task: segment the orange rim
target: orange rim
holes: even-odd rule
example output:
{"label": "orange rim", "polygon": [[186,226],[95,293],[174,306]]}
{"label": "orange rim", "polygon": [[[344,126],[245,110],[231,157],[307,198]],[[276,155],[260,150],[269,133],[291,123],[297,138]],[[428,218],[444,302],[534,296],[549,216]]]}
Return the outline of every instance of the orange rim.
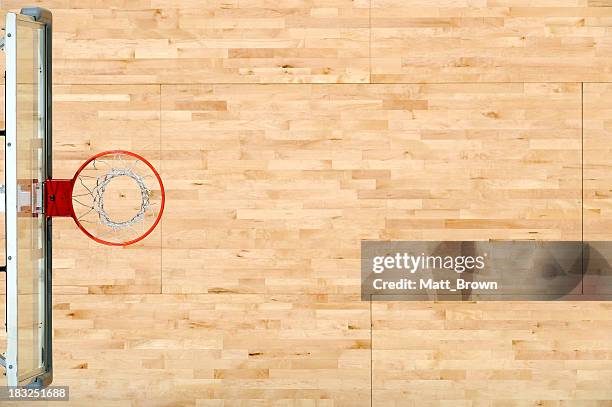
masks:
{"label": "orange rim", "polygon": [[149,235],[156,227],[160,221],[165,207],[165,191],[162,180],[158,172],[148,160],[138,154],[124,150],[109,150],[97,154],[91,157],[81,165],[71,180],[71,196],[72,196],[74,185],[78,176],[88,164],[100,157],[113,154],[124,154],[135,158],[143,162],[151,169],[159,183],[161,190],[161,206],[158,214],[152,226],[143,234],[137,238],[124,242],[119,243],[107,241],[91,234],[80,222],[77,218],[71,201],[71,215],[80,230],[91,239],[101,244],[112,246],[127,246],[139,242]]}

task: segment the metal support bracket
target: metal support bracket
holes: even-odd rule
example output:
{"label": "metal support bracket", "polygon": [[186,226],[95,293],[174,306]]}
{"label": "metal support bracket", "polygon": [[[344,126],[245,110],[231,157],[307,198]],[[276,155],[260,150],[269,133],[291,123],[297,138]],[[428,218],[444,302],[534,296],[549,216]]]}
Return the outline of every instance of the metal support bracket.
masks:
{"label": "metal support bracket", "polygon": [[6,211],[6,207],[5,209],[6,203],[6,186],[4,185],[0,185],[0,213],[5,213]]}
{"label": "metal support bracket", "polygon": [[34,216],[42,215],[44,213],[44,209],[43,205],[44,205],[43,197],[44,183],[42,182],[35,182],[32,186],[31,204],[32,212]]}
{"label": "metal support bracket", "polygon": [[44,186],[45,194],[45,213],[47,217],[72,217],[72,198],[71,198],[73,186],[73,181],[70,179],[50,179],[45,181],[45,188]]}

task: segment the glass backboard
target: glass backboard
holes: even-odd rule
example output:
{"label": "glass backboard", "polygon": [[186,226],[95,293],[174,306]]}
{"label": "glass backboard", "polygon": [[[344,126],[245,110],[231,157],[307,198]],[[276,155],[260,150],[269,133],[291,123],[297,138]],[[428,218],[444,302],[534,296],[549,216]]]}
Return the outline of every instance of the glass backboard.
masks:
{"label": "glass backboard", "polygon": [[47,386],[51,380],[51,268],[50,219],[45,218],[42,198],[44,181],[50,177],[51,135],[51,88],[50,53],[51,17],[49,12],[43,9],[23,9],[20,14],[7,13],[5,31],[6,74],[5,79],[5,123],[6,225],[6,315],[7,351],[2,361],[6,370],[7,384],[13,386]]}

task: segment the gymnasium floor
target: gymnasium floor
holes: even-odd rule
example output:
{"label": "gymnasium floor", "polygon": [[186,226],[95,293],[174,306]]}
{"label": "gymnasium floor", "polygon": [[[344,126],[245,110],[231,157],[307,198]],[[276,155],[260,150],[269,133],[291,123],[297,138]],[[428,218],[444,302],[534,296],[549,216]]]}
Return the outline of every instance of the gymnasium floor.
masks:
{"label": "gymnasium floor", "polygon": [[54,176],[69,177],[80,163],[96,152],[116,148],[138,151],[160,168],[167,190],[167,206],[161,226],[142,243],[123,249],[102,247],[88,240],[68,219],[54,221],[54,385],[70,385],[71,401],[49,406],[144,407],[419,407],[612,406],[612,303],[528,302],[441,303],[360,301],[360,240],[484,240],[489,239],[612,240],[612,0],[72,0],[28,1],[0,0],[2,13],[33,5],[51,8],[54,18]]}

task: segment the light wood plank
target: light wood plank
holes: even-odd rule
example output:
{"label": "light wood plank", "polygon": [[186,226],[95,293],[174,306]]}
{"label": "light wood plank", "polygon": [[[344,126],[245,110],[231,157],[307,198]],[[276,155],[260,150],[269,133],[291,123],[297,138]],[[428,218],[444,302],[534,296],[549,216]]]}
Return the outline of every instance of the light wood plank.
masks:
{"label": "light wood plank", "polygon": [[373,407],[460,406],[607,406],[612,398],[612,391],[608,383],[612,375],[612,342],[609,334],[612,327],[612,305],[607,302],[597,303],[545,302],[429,303],[409,302],[374,302],[372,306],[373,334]]}
{"label": "light wood plank", "polygon": [[463,0],[441,1],[417,0],[372,0],[371,36],[372,58],[372,81],[389,83],[400,82],[468,82],[497,81],[509,82],[612,81],[612,64],[609,56],[612,43],[609,34],[612,24],[612,7],[600,7],[602,3],[585,0],[534,0]]}
{"label": "light wood plank", "polygon": [[169,293],[232,292],[283,293],[359,293],[359,243],[361,239],[423,240],[456,239],[580,239],[581,137],[580,84],[451,84],[447,85],[241,85],[163,86],[162,113],[163,172],[171,202],[164,220],[163,253],[163,290]]}
{"label": "light wood plank", "polygon": [[[266,0],[231,0],[197,1],[158,0],[144,1],[121,0],[112,2],[63,0],[48,2],[54,18],[54,78],[56,83],[120,83],[125,84],[144,83],[295,82],[369,82],[369,0],[283,0],[271,2]],[[24,0],[3,0],[3,8],[18,9],[32,3]]]}
{"label": "light wood plank", "polygon": [[71,397],[76,404],[95,399],[95,405],[132,407],[173,405],[190,406],[308,406],[365,407],[370,405],[370,343],[369,304],[360,302],[358,297],[298,295],[294,296],[224,295],[197,296],[147,295],[60,295],[56,296],[54,316],[55,326],[56,384],[71,385]]}
{"label": "light wood plank", "polygon": [[612,106],[612,85],[601,83],[589,83],[584,85],[584,161],[585,167],[584,171],[585,219],[584,231],[586,240],[610,240],[612,236],[612,176],[609,172],[612,168]]}
{"label": "light wood plank", "polygon": [[[607,386],[612,376],[611,309],[607,303],[373,303],[373,343],[370,339],[369,303],[359,301],[359,240],[364,239],[514,239],[573,240],[581,237],[581,84],[541,82],[611,81],[609,34],[612,14],[607,0],[403,0],[227,0],[51,0],[43,2],[54,14],[55,112],[55,177],[69,177],[83,160],[104,149],[123,148],[140,152],[161,169],[168,188],[168,209],[162,226],[140,245],[126,249],[106,248],[90,242],[67,220],[55,221],[55,385],[71,385],[72,398],[67,406],[256,406],[329,407],[370,405],[370,352],[373,348],[373,406],[556,406],[604,407],[612,397]],[[608,111],[610,84],[584,84],[585,239],[609,240]],[[33,5],[25,0],[2,0],[3,10]],[[371,81],[390,85],[329,84]]]}

